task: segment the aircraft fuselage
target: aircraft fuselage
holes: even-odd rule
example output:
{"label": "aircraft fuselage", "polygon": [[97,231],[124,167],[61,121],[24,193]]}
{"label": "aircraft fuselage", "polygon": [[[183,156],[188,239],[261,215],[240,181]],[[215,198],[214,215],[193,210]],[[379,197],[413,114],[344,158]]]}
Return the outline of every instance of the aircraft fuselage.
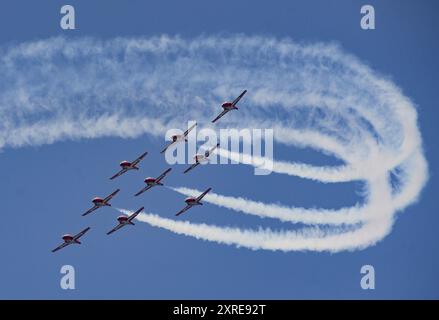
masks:
{"label": "aircraft fuselage", "polygon": [[92,200],[93,204],[97,206],[97,207],[110,206],[112,206],[108,203],[103,201],[103,199],[97,198],[96,198]]}
{"label": "aircraft fuselage", "polygon": [[238,109],[237,107],[230,102],[226,102],[222,104],[222,108],[225,110],[231,110]]}
{"label": "aircraft fuselage", "polygon": [[198,201],[197,201],[194,199],[188,199],[184,201],[186,202],[186,204],[191,206],[202,205],[202,203]]}

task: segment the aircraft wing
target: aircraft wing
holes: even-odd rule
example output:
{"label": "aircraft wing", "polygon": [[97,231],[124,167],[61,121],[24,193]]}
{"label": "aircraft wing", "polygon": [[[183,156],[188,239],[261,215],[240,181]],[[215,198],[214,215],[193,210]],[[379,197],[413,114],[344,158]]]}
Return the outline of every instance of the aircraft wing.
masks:
{"label": "aircraft wing", "polygon": [[195,124],[190,127],[189,129],[184,132],[184,137],[186,137],[189,133],[197,124],[196,122]]}
{"label": "aircraft wing", "polygon": [[197,162],[193,164],[184,171],[183,173],[187,173],[188,172],[200,164],[200,162]]}
{"label": "aircraft wing", "polygon": [[90,227],[87,227],[87,228],[83,230],[77,234],[73,237],[73,240],[77,240],[81,237],[88,231],[90,230]]}
{"label": "aircraft wing", "polygon": [[217,145],[216,145],[209,150],[208,149],[205,153],[205,157],[209,157],[215,149],[219,147],[220,144],[218,142]]}
{"label": "aircraft wing", "polygon": [[228,112],[231,110],[223,110],[213,121],[212,119],[212,123],[214,123],[222,117]]}
{"label": "aircraft wing", "polygon": [[120,190],[121,189],[118,189],[116,190],[112,193],[109,195],[103,200],[105,203],[112,199]]}
{"label": "aircraft wing", "polygon": [[204,191],[201,195],[196,198],[197,201],[200,201],[212,188],[209,187],[206,191]]}
{"label": "aircraft wing", "polygon": [[144,153],[132,162],[133,167],[134,166],[138,164],[148,153],[149,152],[146,152]]}
{"label": "aircraft wing", "polygon": [[55,252],[69,245],[70,244],[65,242],[63,243],[51,251],[54,252]]}
{"label": "aircraft wing", "polygon": [[176,214],[176,216],[178,216],[183,213],[185,212],[193,206],[190,205],[188,205],[185,207]]}
{"label": "aircraft wing", "polygon": [[122,169],[117,173],[110,178],[110,180],[112,180],[118,177],[128,171],[128,170],[124,168]]}
{"label": "aircraft wing", "polygon": [[85,216],[89,214],[99,208],[97,207],[99,206],[94,205],[93,207],[88,210],[84,213],[83,212],[82,216]]}
{"label": "aircraft wing", "polygon": [[164,153],[169,147],[175,143],[176,142],[172,141],[159,153]]}
{"label": "aircraft wing", "polygon": [[232,103],[233,106],[235,106],[245,94],[246,94],[247,90],[244,90]]}
{"label": "aircraft wing", "polygon": [[126,225],[124,224],[120,223],[112,229],[108,232],[107,231],[107,235],[109,235],[118,230],[124,226]]}
{"label": "aircraft wing", "polygon": [[128,221],[132,222],[131,221],[145,208],[143,207],[140,208],[135,212],[128,217]]}
{"label": "aircraft wing", "polygon": [[161,175],[156,178],[156,181],[159,182],[170,172],[172,168],[168,168],[168,169],[164,171]]}
{"label": "aircraft wing", "polygon": [[152,185],[147,185],[149,186],[145,186],[145,187],[135,194],[135,196],[138,196],[148,190],[152,188]]}

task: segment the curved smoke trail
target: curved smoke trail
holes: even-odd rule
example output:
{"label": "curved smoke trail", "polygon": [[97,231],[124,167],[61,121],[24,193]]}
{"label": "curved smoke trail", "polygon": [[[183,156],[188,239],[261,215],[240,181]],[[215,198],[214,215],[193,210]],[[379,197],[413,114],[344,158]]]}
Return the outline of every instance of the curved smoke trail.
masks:
{"label": "curved smoke trail", "polygon": [[[302,230],[248,230],[169,220],[153,214],[140,214],[138,219],[154,226],[197,238],[256,249],[337,251],[363,248],[374,244],[389,233],[396,213],[416,201],[427,179],[428,173],[414,105],[394,84],[336,46],[329,44],[302,45],[290,41],[264,37],[231,36],[226,38],[204,37],[191,40],[165,37],[146,39],[119,39],[103,41],[88,38],[72,40],[57,38],[0,48],[0,148],[50,143],[62,140],[108,136],[135,137],[145,133],[163,136],[166,130],[190,119],[207,122],[217,110],[218,101],[224,100],[238,88],[247,88],[246,107],[240,110],[240,117],[225,117],[221,123],[233,127],[274,128],[274,138],[279,143],[311,148],[333,155],[344,163],[338,167],[317,167],[305,164],[274,161],[274,171],[326,183],[333,183],[357,180],[364,181],[368,189],[364,205],[336,210],[293,208],[213,194],[206,197],[206,201],[238,212],[312,225]],[[218,151],[222,155],[252,166],[254,158]],[[197,190],[173,188],[184,194],[194,194]]]}

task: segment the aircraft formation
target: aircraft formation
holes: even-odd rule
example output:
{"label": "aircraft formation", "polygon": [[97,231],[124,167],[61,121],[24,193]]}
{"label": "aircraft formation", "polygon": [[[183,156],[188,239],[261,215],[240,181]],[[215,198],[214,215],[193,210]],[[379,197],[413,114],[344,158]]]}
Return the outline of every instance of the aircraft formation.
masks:
{"label": "aircraft formation", "polygon": [[[149,152],[145,152],[133,161],[124,161],[120,162],[121,169],[109,179],[113,180],[131,170],[139,170],[139,164]],[[155,178],[149,176],[143,180],[146,186],[133,195],[138,196],[156,186],[163,186],[163,180],[172,169],[169,168]],[[120,189],[117,189],[104,198],[100,197],[96,197],[92,199],[93,206],[81,215],[86,216],[98,209],[107,206],[111,206],[110,200],[120,192]],[[72,244],[81,244],[79,239],[89,231],[91,227],[88,227],[74,235],[68,234],[62,235],[63,243],[51,251],[54,252]],[[128,225],[134,225],[133,221],[138,214],[145,208],[141,207],[129,216],[121,215],[117,218],[118,224],[106,233],[109,235]],[[244,90],[236,99],[230,102],[224,102],[221,106],[223,110],[220,114],[213,119],[211,123],[214,123],[224,116],[224,115],[233,110],[238,110],[237,104],[248,90]],[[197,197],[189,197],[184,200],[186,206],[175,215],[178,216],[195,206],[202,205],[201,199],[213,188],[210,187]],[[192,170],[204,161],[208,161],[208,159],[215,149],[219,147],[219,143],[207,151],[203,154],[196,154],[194,157],[195,162],[182,172],[185,174]],[[187,142],[187,137],[189,133],[197,124],[196,123],[180,135],[172,135],[170,143],[166,145],[164,149],[159,152],[164,154],[168,148],[177,143],[182,142]]]}

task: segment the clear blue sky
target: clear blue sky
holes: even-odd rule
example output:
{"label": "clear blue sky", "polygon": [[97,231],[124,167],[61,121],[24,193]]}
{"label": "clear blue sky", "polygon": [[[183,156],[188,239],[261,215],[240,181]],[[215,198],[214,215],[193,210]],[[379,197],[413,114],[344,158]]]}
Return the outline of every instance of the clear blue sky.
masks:
{"label": "clear blue sky", "polygon": [[[345,49],[392,79],[418,106],[419,120],[431,177],[418,203],[399,214],[393,230],[383,241],[362,251],[336,253],[285,253],[251,250],[201,241],[153,228],[141,223],[108,237],[104,234],[114,225],[118,212],[108,207],[87,218],[80,217],[94,195],[105,195],[117,187],[127,191],[114,200],[115,205],[134,209],[143,205],[153,212],[169,217],[181,207],[183,197],[165,188],[151,190],[138,199],[130,195],[141,187],[143,177],[158,175],[167,165],[157,152],[163,144],[162,140],[145,136],[128,140],[110,138],[57,143],[38,147],[6,148],[0,153],[0,192],[2,220],[0,227],[0,298],[49,298],[64,299],[95,298],[185,298],[190,299],[235,298],[286,299],[309,298],[357,298],[361,299],[400,298],[439,298],[439,224],[436,173],[439,153],[436,149],[438,133],[437,85],[439,46],[437,12],[439,7],[436,1],[229,1],[131,1],[71,1],[76,10],[78,31],[63,31],[59,28],[60,8],[66,2],[2,1],[0,13],[0,46],[61,35],[68,37],[91,36],[104,39],[120,36],[151,36],[164,33],[191,38],[203,34],[235,33],[272,35],[306,42],[337,41]],[[324,185],[272,175],[265,177],[254,177],[250,168],[235,166],[212,167],[192,171],[190,179],[179,174],[171,174],[167,182],[201,189],[207,184],[230,195],[236,194],[267,201],[274,199],[288,205],[336,207],[339,203],[354,203],[358,197],[355,184]],[[228,214],[226,209],[206,205],[190,213],[188,220],[258,226],[261,219]],[[129,174],[112,183],[107,179],[117,168],[118,161],[135,157],[144,150],[150,151],[139,172]],[[75,232],[90,224],[92,231],[83,238],[84,245],[67,248],[54,255],[49,251],[59,243],[62,233]],[[361,4],[374,4],[377,18],[375,31],[362,31],[359,26]],[[60,267],[69,263],[76,268],[77,290],[65,291],[59,287]],[[371,263],[376,269],[376,290],[363,291],[360,287],[360,267]],[[326,158],[314,152],[298,150],[293,158],[323,164]],[[278,148],[275,153],[291,160],[288,149]],[[264,221],[264,225],[280,226],[276,222]]]}

